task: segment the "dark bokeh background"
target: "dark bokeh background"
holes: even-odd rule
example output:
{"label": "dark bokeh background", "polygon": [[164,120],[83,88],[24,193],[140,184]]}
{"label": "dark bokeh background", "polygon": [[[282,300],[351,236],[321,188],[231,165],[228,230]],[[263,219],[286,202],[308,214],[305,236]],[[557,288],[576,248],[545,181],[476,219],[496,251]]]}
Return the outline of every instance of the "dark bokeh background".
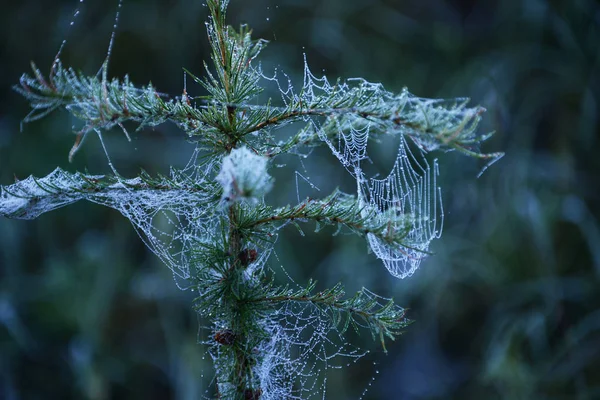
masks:
{"label": "dark bokeh background", "polygon": [[[342,280],[350,291],[365,286],[410,308],[409,316],[416,321],[398,341],[389,344],[386,357],[367,334],[358,339],[376,352],[351,369],[336,372],[330,380],[330,399],[358,398],[366,387],[365,399],[600,399],[600,151],[598,132],[600,89],[600,8],[595,1],[319,0],[231,0],[230,22],[249,22],[257,36],[272,40],[262,57],[266,71],[276,66],[299,78],[305,52],[313,70],[335,78],[361,76],[398,92],[404,86],[422,97],[468,96],[488,109],[482,129],[498,131],[483,150],[507,152],[507,156],[476,180],[480,164],[457,153],[439,154],[446,220],[444,236],[433,245],[436,255],[424,262],[412,279],[393,280],[360,239],[286,233],[280,238],[278,255],[297,282],[314,276],[324,288]],[[199,323],[191,309],[191,295],[177,290],[167,269],[145,248],[128,222],[118,212],[83,202],[30,221],[0,220],[0,399],[126,398],[131,399],[198,399],[210,383],[211,367],[197,342]],[[73,141],[71,117],[63,111],[19,129],[20,120],[28,113],[26,102],[10,89],[33,60],[46,72],[63,38],[69,39],[62,57],[66,64],[96,74],[106,52],[117,1],[86,0],[73,30],[67,31],[77,0],[47,1],[23,0],[0,4],[0,184],[33,174],[41,177],[59,166],[72,171],[108,172],[98,140],[90,137],[71,165],[66,158]],[[110,75],[129,74],[135,83],[153,82],[163,92],[181,94],[183,66],[202,75],[201,62],[208,58],[204,23],[207,11],[200,0],[125,1],[110,68]],[[167,126],[136,134],[131,144],[116,130],[107,144],[117,166],[124,175],[134,175],[140,167],[166,173],[168,165],[183,165],[191,151],[182,134]],[[307,161],[307,175],[326,186],[328,173],[338,173],[333,157],[323,150]],[[282,201],[295,198],[294,175],[278,171],[276,193]],[[376,165],[390,163],[390,156],[381,152],[373,154]]]}

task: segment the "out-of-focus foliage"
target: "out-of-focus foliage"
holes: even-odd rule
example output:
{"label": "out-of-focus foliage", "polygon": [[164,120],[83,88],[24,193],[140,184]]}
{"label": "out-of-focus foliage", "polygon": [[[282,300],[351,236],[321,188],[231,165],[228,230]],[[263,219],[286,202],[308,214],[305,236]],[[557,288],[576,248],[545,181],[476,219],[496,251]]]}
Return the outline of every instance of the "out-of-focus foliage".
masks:
{"label": "out-of-focus foliage", "polygon": [[[313,70],[324,69],[329,76],[363,77],[398,92],[404,85],[421,97],[451,97],[468,95],[488,109],[482,129],[499,132],[484,149],[502,149],[508,154],[478,179],[474,179],[482,165],[455,152],[440,156],[445,214],[445,233],[433,247],[434,253],[409,280],[392,280],[361,242],[349,236],[308,235],[301,240],[293,229],[280,239],[278,255],[293,277],[305,282],[311,276],[327,288],[342,280],[349,291],[365,286],[410,308],[408,317],[416,321],[400,339],[388,346],[388,356],[378,357],[377,375],[367,359],[363,370],[341,370],[329,380],[331,399],[357,398],[375,375],[365,399],[496,398],[594,398],[600,396],[600,215],[598,117],[600,90],[600,8],[592,1],[470,1],[256,0],[251,3],[232,0],[229,17],[254,27],[254,35],[272,41],[264,52],[263,69],[279,67],[300,77],[304,51]],[[0,398],[198,398],[212,373],[196,343],[197,324],[188,294],[177,291],[166,268],[146,250],[127,221],[114,211],[82,203],[30,222],[1,220],[0,230]],[[116,4],[87,0],[81,18],[67,37],[67,29],[76,0],[11,2],[0,6],[0,183],[32,175],[44,176],[57,166],[74,171],[88,165],[92,174],[108,172],[102,149],[92,137],[70,165],[66,158],[73,141],[65,112],[28,125],[19,134],[19,122],[28,112],[26,102],[10,90],[32,61],[49,68],[62,39],[68,37],[62,61],[92,75],[100,68],[108,43]],[[200,1],[125,1],[109,72],[116,77],[129,73],[133,82],[152,81],[158,91],[182,93],[182,67],[201,75],[203,61],[209,58],[204,29],[206,10]],[[191,149],[177,131],[162,127],[136,134],[131,145],[118,130],[107,144],[120,173],[163,172],[188,160]],[[326,152],[315,152],[305,174],[327,194],[336,160]],[[274,189],[283,204],[296,197],[295,176],[278,175]],[[393,161],[383,147],[376,162]]]}

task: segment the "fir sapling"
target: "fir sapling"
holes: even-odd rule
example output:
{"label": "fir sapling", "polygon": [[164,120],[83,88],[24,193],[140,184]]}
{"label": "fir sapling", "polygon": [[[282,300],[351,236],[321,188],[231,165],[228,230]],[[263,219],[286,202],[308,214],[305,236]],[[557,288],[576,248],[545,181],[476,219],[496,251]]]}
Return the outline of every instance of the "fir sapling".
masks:
{"label": "fir sapling", "polygon": [[[171,122],[188,135],[196,149],[185,169],[171,168],[168,175],[124,178],[113,167],[114,175],[93,175],[57,169],[44,178],[29,178],[0,188],[0,215],[9,218],[30,219],[76,201],[87,200],[116,209],[129,219],[150,249],[171,269],[179,287],[197,292],[194,308],[212,329],[205,339],[215,370],[214,391],[207,396],[222,399],[307,399],[327,389],[319,383],[327,367],[314,368],[315,363],[329,363],[334,356],[356,358],[365,353],[347,344],[343,336],[349,328],[369,331],[385,350],[385,339],[395,339],[409,324],[403,308],[365,289],[348,298],[341,283],[319,292],[311,280],[302,287],[277,285],[268,263],[280,227],[314,222],[318,230],[327,224],[361,235],[392,275],[401,278],[411,276],[429,251],[429,243],[440,235],[443,219],[440,190],[436,182],[438,163],[428,164],[422,153],[437,150],[455,150],[472,157],[496,161],[502,153],[481,154],[477,146],[489,136],[476,132],[484,108],[468,106],[466,99],[443,100],[419,98],[405,90],[397,94],[361,78],[334,82],[314,76],[305,63],[303,84],[299,91],[281,77],[265,75],[255,61],[267,41],[253,39],[247,25],[236,29],[226,24],[227,0],[208,0],[209,19],[207,26],[212,63],[200,74],[187,73],[206,90],[202,96],[166,96],[151,86],[135,86],[127,77],[108,79],[108,57],[99,76],[88,76],[66,67],[57,58],[47,79],[34,64],[32,75],[24,74],[17,89],[33,107],[25,122],[31,122],[57,109],[65,109],[84,123],[69,156],[73,157],[87,134],[101,135],[115,127],[132,120],[141,128]],[[356,181],[356,193],[350,194],[337,190],[321,199],[306,199],[297,204],[274,208],[263,200],[274,184],[269,171],[277,157],[315,146],[327,146]],[[363,170],[369,143],[389,134],[400,138],[395,163],[387,177],[374,179]],[[282,103],[269,102],[259,106],[255,102],[265,85],[275,83],[279,89]],[[294,123],[303,125],[296,134],[284,139],[279,137],[282,127]]]}

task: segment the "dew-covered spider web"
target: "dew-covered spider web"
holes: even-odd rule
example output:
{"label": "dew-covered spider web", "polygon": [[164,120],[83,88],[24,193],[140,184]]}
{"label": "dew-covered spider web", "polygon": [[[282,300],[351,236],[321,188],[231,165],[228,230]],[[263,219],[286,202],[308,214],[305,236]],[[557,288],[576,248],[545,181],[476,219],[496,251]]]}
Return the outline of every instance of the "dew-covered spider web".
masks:
{"label": "dew-covered spider web", "polygon": [[[114,176],[89,175],[57,169],[42,179],[31,177],[0,188],[0,215],[11,218],[33,219],[47,212],[80,200],[85,200],[115,209],[128,219],[146,245],[171,270],[180,289],[193,288],[200,299],[208,295],[212,284],[225,278],[218,270],[208,273],[199,256],[199,249],[211,248],[229,231],[228,205],[239,200],[247,208],[264,206],[264,194],[273,186],[266,170],[273,165],[279,153],[304,154],[302,149],[325,145],[355,181],[355,193],[331,197],[330,201],[354,199],[356,206],[348,208],[357,222],[349,227],[364,236],[369,248],[394,278],[411,277],[429,252],[430,243],[441,235],[444,217],[438,180],[438,160],[428,161],[427,153],[436,149],[461,151],[470,155],[475,151],[472,145],[484,139],[475,131],[482,109],[467,107],[466,99],[442,100],[419,98],[404,90],[397,94],[385,90],[383,86],[360,78],[332,83],[325,77],[315,77],[305,59],[302,84],[296,89],[286,74],[266,75],[259,66],[248,66],[264,86],[275,85],[278,104],[217,104],[213,101],[197,100],[192,106],[184,86],[184,96],[166,98],[151,86],[135,87],[128,79],[108,81],[106,76],[123,2],[119,0],[104,65],[96,77],[84,78],[71,70],[63,74],[76,101],[65,108],[86,121],[86,131],[98,134]],[[303,302],[297,291],[306,286],[292,282],[277,297],[290,300],[276,302],[257,319],[263,334],[254,349],[256,364],[252,369],[256,386],[261,390],[260,399],[295,399],[326,398],[330,370],[354,363],[368,353],[348,343],[338,315],[315,302]],[[183,168],[172,167],[167,175],[155,177],[144,173],[134,178],[123,178],[111,162],[102,137],[106,130],[118,126],[128,135],[119,120],[126,114],[142,126],[153,126],[165,122],[178,113],[209,111],[218,106],[225,107],[242,121],[254,112],[265,114],[265,124],[245,137],[245,147],[233,150],[227,155],[212,155],[199,133],[211,133],[207,123],[190,126],[188,118],[174,123],[198,141],[192,156]],[[279,266],[274,248],[279,230],[291,221],[274,219],[259,232],[267,240],[250,241],[244,251],[255,253],[244,272],[244,283],[250,287],[264,285],[265,276],[271,276]],[[202,331],[218,376],[225,375],[232,362],[222,344],[230,340],[225,319],[198,311],[202,316],[215,318]],[[398,138],[393,166],[383,174],[373,175],[367,172],[374,161],[369,148],[387,136]],[[49,100],[35,97],[30,122],[65,104],[53,97]],[[383,308],[390,301],[363,288],[355,298],[375,309]],[[292,141],[277,139],[276,132],[284,126],[299,122],[304,124]],[[221,394],[236,390],[235,385],[225,382],[214,382]],[[51,70],[62,70],[59,57],[66,43],[64,39]],[[25,81],[26,90],[40,82],[37,70],[34,78]],[[295,177],[315,186],[303,171],[295,171]],[[72,15],[71,26],[80,16],[80,7]],[[313,204],[313,209],[331,207],[330,203]],[[373,329],[358,320],[357,328]],[[293,222],[307,222],[308,218],[302,215]],[[297,199],[302,203],[297,184]],[[79,135],[74,150],[80,145]]]}
{"label": "dew-covered spider web", "polygon": [[[257,362],[254,372],[257,386],[261,388],[261,399],[275,400],[282,399],[300,400],[309,399],[327,399],[329,394],[339,394],[339,388],[329,382],[331,374],[343,369],[354,368],[363,376],[376,371],[361,360],[372,352],[350,343],[338,326],[331,323],[330,316],[317,309],[312,304],[297,302],[287,302],[259,322],[267,338],[253,349]],[[219,322],[214,326],[202,327],[201,331],[210,332],[208,340],[202,341],[207,347],[219,375],[221,368],[228,369],[231,361],[227,359],[227,353],[223,347],[215,343],[214,338],[223,332],[218,331]],[[364,289],[363,296],[382,306],[388,300]],[[230,391],[235,391],[234,387],[220,383],[219,391],[226,394]],[[360,399],[368,392],[366,387],[363,393],[356,393],[352,398]],[[207,399],[214,398],[208,395]]]}
{"label": "dew-covered spider web", "polygon": [[[422,136],[417,130],[422,125],[446,126],[449,132],[476,115],[477,109],[464,108],[463,99],[449,101],[418,98],[412,95],[405,89],[398,95],[386,91],[381,84],[371,83],[361,78],[353,79],[332,85],[326,77],[317,78],[311,71],[305,58],[303,84],[300,91],[296,91],[286,75],[285,84],[276,76],[262,76],[267,80],[275,82],[285,105],[289,108],[298,107],[305,112],[304,121],[309,125],[303,132],[306,137],[315,135],[328,146],[333,154],[356,180],[356,193],[364,208],[364,214],[390,223],[389,230],[404,232],[405,236],[401,246],[390,244],[371,234],[366,235],[371,250],[383,263],[391,275],[400,278],[411,276],[429,253],[429,245],[432,240],[440,237],[443,225],[443,212],[440,187],[436,184],[439,172],[437,159],[429,163],[423,153],[443,146],[439,141]],[[375,140],[383,135],[400,137],[394,165],[385,178],[369,177],[363,168],[365,163],[372,163],[368,150],[368,145],[377,146]],[[410,148],[407,139],[413,142],[417,149]]]}
{"label": "dew-covered spider web", "polygon": [[[202,285],[190,286],[197,264],[195,260],[198,247],[211,241],[220,229],[220,216],[214,205],[219,202],[219,191],[214,188],[214,166],[198,164],[196,151],[188,166],[181,170],[172,169],[169,176],[156,179],[145,176],[129,179],[92,175],[74,174],[58,169],[41,179],[31,177],[2,188],[0,196],[0,215],[22,219],[34,219],[45,213],[80,200],[86,200],[115,209],[129,219],[144,242],[172,271],[176,281],[182,289],[192,287],[198,290],[197,295],[202,296]],[[262,394],[261,399],[303,399],[324,398],[328,390],[327,378],[329,371],[354,364],[368,352],[350,344],[325,310],[310,303],[286,302],[274,308],[272,313],[263,316],[259,322],[268,338],[257,345],[255,351],[259,361],[254,369]],[[259,256],[245,271],[246,279],[258,285],[264,284],[258,279],[263,276],[273,250],[271,244],[257,248]],[[203,329],[205,339],[201,340],[208,348],[218,373],[220,368],[227,368],[220,354],[223,348],[214,342],[214,336],[225,322],[217,321]],[[363,296],[373,302],[374,307],[383,306],[388,300],[363,289]],[[221,384],[218,390],[227,393],[227,384]],[[205,398],[214,398],[208,389]],[[278,234],[273,232],[273,245]],[[222,279],[216,274],[213,279]]]}
{"label": "dew-covered spider web", "polygon": [[193,249],[199,239],[217,230],[218,216],[212,207],[216,193],[214,178],[208,179],[215,165],[198,163],[198,151],[195,151],[188,165],[183,169],[172,168],[168,176],[156,178],[145,175],[130,179],[99,175],[86,175],[78,173],[70,173],[58,168],[44,178],[29,177],[10,186],[2,187],[0,207],[0,215],[12,218],[27,219],[34,219],[45,213],[80,200],[86,200],[112,208],[120,212],[130,221],[144,242],[171,270],[177,282],[184,282],[190,279],[191,275],[190,267]]}

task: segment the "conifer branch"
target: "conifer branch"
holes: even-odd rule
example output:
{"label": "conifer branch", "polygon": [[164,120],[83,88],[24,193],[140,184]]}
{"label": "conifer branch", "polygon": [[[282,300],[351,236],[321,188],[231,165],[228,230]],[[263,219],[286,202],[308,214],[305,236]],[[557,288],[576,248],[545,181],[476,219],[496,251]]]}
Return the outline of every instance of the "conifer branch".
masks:
{"label": "conifer branch", "polygon": [[247,207],[240,208],[239,214],[236,218],[236,226],[245,238],[261,237],[267,241],[271,234],[270,227],[275,224],[282,225],[290,223],[300,229],[297,223],[302,222],[313,221],[317,223],[316,231],[321,230],[323,225],[335,225],[348,228],[353,232],[362,236],[373,235],[391,246],[403,247],[413,249],[411,243],[405,240],[415,223],[415,217],[411,215],[403,215],[401,210],[389,209],[383,214],[368,205],[362,205],[355,196],[349,195],[336,190],[332,194],[321,200],[308,199],[299,205],[276,208],[263,204],[251,208]]}
{"label": "conifer branch", "polygon": [[[222,147],[229,150],[245,137],[257,131],[265,131],[265,138],[271,137],[267,130],[297,121],[310,122],[307,127],[286,142],[262,146],[262,151],[272,155],[289,151],[299,145],[306,146],[322,145],[325,139],[334,139],[342,133],[368,126],[372,136],[399,134],[409,136],[422,150],[453,149],[472,157],[496,160],[502,157],[503,153],[480,153],[477,147],[494,133],[480,135],[476,130],[485,108],[479,107],[467,107],[468,100],[458,99],[454,101],[419,98],[405,91],[395,94],[387,91],[380,85],[361,80],[352,80],[338,84],[322,94],[299,95],[286,107],[274,107],[269,104],[262,107],[251,106],[246,103],[262,91],[259,81],[261,76],[250,64],[264,46],[266,41],[253,41],[247,28],[242,26],[239,33],[229,28],[229,47],[221,49],[221,36],[215,37],[211,43],[215,47],[213,57],[218,79],[214,78],[206,65],[207,78],[201,79],[188,72],[191,77],[205,87],[210,94],[205,105],[198,107],[191,103],[187,94],[179,98],[171,99],[155,90],[152,85],[138,88],[131,84],[127,76],[121,81],[116,78],[107,83],[95,76],[89,77],[66,68],[57,60],[50,85],[33,63],[34,77],[24,74],[21,78],[21,85],[14,88],[30,101],[33,110],[23,121],[30,122],[43,117],[56,109],[63,107],[86,124],[81,133],[96,129],[107,130],[132,120],[140,124],[139,129],[172,121],[208,148]],[[226,69],[219,63],[223,60],[237,64]],[[223,140],[224,132],[229,139]],[[223,53],[225,58],[216,55]]]}
{"label": "conifer branch", "polygon": [[138,177],[133,179],[125,179],[117,176],[91,175],[80,173],[70,173],[58,168],[54,172],[43,178],[30,177],[7,186],[0,186],[0,216],[8,218],[23,219],[31,219],[51,210],[85,199],[94,200],[117,198],[123,196],[133,198],[137,196],[144,197],[162,196],[165,201],[169,199],[196,198],[196,206],[200,207],[204,204],[217,201],[220,195],[220,187],[202,182],[196,182],[190,178],[173,171],[173,177],[153,177],[142,171]]}
{"label": "conifer branch", "polygon": [[329,315],[333,324],[339,327],[342,334],[351,326],[360,334],[360,326],[369,329],[373,337],[378,337],[385,352],[385,338],[393,340],[412,322],[405,318],[406,310],[394,304],[393,300],[389,300],[385,304],[381,304],[376,296],[374,296],[364,288],[352,297],[344,300],[345,293],[343,285],[339,283],[333,287],[320,292],[314,293],[316,282],[312,280],[306,287],[297,291],[293,291],[287,288],[275,290],[267,296],[249,299],[245,302],[273,304],[290,302],[309,303],[313,305]]}

